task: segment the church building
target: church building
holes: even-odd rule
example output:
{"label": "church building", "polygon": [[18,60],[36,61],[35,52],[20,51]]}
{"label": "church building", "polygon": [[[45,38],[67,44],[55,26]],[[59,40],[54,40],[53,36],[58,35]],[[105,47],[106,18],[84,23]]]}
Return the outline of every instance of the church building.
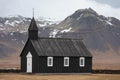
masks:
{"label": "church building", "polygon": [[84,44],[81,39],[62,38],[52,38],[38,37],[38,28],[35,20],[33,16],[28,31],[28,39],[20,55],[21,59],[21,72],[28,73],[91,73],[92,71],[92,56],[90,52],[88,50]]}

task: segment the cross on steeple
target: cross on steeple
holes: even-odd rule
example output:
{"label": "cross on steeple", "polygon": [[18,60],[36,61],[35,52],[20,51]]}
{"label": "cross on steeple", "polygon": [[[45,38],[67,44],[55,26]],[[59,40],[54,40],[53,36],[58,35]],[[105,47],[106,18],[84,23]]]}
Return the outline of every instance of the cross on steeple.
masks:
{"label": "cross on steeple", "polygon": [[33,9],[33,18],[34,16],[34,7]]}
{"label": "cross on steeple", "polygon": [[29,34],[28,32],[29,38],[30,39],[35,39],[33,40],[38,39],[38,28],[36,22],[34,18],[34,7],[33,9],[33,18],[32,19],[29,27],[28,30]]}

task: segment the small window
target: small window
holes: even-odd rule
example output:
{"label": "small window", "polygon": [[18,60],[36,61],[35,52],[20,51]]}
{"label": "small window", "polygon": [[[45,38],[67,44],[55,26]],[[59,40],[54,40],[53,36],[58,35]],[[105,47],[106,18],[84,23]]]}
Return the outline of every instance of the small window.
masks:
{"label": "small window", "polygon": [[69,57],[64,57],[64,66],[69,66]]}
{"label": "small window", "polygon": [[80,57],[79,63],[80,67],[84,67],[85,65],[85,58],[84,57]]}
{"label": "small window", "polygon": [[49,67],[53,66],[53,57],[48,57],[47,60],[47,66],[51,66]]}

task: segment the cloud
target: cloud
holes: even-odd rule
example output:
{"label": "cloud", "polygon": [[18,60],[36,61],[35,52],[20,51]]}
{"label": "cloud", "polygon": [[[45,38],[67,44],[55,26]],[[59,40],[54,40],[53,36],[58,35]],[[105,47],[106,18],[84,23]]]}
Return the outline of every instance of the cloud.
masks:
{"label": "cloud", "polygon": [[120,0],[92,0],[100,3],[102,3],[107,4],[113,7],[120,8]]}
{"label": "cloud", "polygon": [[100,14],[107,16],[110,16],[115,17],[120,19],[120,8],[117,8],[112,6],[108,4],[100,3],[95,0],[0,0],[0,5],[3,7],[0,7],[1,14],[0,15],[1,16],[16,15],[20,14],[19,15],[27,16],[28,17],[32,17],[32,8],[35,8],[35,16],[37,17],[42,16],[44,17],[55,18],[59,20],[62,20],[63,19],[74,12],[75,11],[79,9],[89,8],[90,7],[94,9],[94,10]]}
{"label": "cloud", "polygon": [[101,14],[107,17],[109,16],[110,17],[115,17],[119,19],[120,19],[120,8],[116,8],[111,6],[107,4],[97,3],[99,2],[92,1],[92,4],[91,5],[94,10],[100,14]]}

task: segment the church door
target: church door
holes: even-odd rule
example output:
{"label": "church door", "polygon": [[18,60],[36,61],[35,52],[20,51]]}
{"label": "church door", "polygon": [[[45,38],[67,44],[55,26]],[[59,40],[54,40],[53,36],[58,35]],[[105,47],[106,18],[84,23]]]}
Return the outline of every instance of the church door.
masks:
{"label": "church door", "polygon": [[27,73],[32,73],[32,56],[30,52],[29,51],[26,57],[27,59]]}

